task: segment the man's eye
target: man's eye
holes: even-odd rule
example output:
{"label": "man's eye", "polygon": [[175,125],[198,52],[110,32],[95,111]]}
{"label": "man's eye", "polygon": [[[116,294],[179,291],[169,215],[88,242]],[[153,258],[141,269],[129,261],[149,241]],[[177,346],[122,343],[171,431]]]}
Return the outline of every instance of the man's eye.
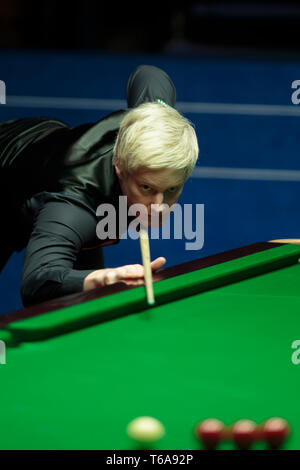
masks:
{"label": "man's eye", "polygon": [[149,191],[152,189],[147,185],[142,185],[142,186],[145,191]]}
{"label": "man's eye", "polygon": [[176,192],[178,188],[176,187],[172,187],[167,190],[172,193]]}

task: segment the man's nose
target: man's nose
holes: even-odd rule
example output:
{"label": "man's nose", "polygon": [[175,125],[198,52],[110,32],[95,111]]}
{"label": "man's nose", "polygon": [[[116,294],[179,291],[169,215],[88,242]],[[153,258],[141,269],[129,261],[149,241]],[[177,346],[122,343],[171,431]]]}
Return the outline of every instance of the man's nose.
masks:
{"label": "man's nose", "polygon": [[[153,204],[155,204],[159,206],[163,203],[164,199],[164,194],[162,193],[157,193],[154,197],[152,203]],[[158,208],[159,211],[163,209]]]}

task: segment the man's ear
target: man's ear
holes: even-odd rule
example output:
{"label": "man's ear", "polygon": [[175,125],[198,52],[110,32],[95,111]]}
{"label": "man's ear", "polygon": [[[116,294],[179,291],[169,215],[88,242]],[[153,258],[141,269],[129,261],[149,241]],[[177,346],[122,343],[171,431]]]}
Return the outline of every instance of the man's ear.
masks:
{"label": "man's ear", "polygon": [[122,180],[123,178],[123,172],[120,170],[118,160],[116,160],[114,166],[115,164],[115,167],[116,173],[119,179]]}

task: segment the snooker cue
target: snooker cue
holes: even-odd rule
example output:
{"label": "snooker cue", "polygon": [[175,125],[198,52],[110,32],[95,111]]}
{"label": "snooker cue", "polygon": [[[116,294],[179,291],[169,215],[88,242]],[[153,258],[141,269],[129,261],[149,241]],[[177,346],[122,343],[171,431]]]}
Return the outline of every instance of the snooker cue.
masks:
{"label": "snooker cue", "polygon": [[275,240],[271,240],[268,242],[275,243],[284,243],[295,244],[300,245],[300,239],[279,239]]}
{"label": "snooker cue", "polygon": [[151,267],[150,252],[148,233],[147,229],[141,227],[140,230],[139,235],[140,247],[144,269],[145,286],[146,288],[147,301],[149,305],[154,305],[155,302],[153,288],[152,271]]}

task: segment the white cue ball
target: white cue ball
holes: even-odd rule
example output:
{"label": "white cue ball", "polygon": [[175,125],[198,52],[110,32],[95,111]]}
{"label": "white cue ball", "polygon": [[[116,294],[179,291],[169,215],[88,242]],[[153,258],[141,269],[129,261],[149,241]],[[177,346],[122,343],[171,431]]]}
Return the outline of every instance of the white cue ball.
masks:
{"label": "white cue ball", "polygon": [[142,442],[153,442],[158,440],[162,438],[165,434],[165,429],[161,422],[156,419],[152,417],[147,416],[143,416],[135,419],[130,422],[127,427],[127,434],[132,438],[137,441]]}

